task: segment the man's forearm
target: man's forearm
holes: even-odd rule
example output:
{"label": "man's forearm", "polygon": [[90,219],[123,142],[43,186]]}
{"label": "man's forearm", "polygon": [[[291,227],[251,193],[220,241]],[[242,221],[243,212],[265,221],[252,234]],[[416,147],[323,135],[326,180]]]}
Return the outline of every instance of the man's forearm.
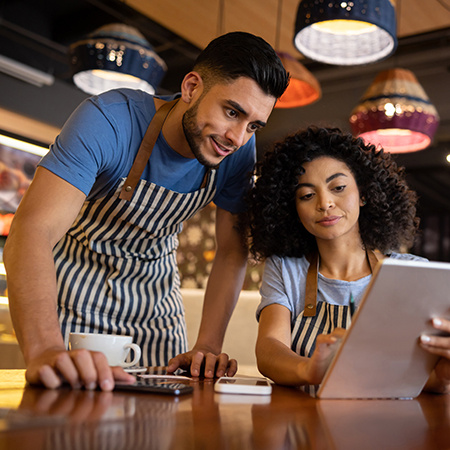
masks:
{"label": "man's forearm", "polygon": [[22,233],[19,240],[13,237],[5,246],[4,258],[7,275],[9,306],[14,329],[26,362],[35,357],[48,348],[65,348],[61,333],[56,308],[56,280],[53,256],[49,246],[39,245],[39,241]]}
{"label": "man's forearm", "polygon": [[196,346],[206,347],[211,349],[213,353],[220,353],[223,343],[225,332],[239,296],[243,283],[245,275],[247,260],[247,253],[243,251],[238,251],[226,256],[218,255],[216,256],[206,289],[201,322],[198,336]]}

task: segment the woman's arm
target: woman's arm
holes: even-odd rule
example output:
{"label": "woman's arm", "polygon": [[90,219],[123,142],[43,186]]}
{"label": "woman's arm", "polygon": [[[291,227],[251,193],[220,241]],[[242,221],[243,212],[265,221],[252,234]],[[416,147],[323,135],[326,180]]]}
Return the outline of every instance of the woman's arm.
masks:
{"label": "woman's arm", "polygon": [[343,329],[335,329],[331,334],[318,336],[316,340],[316,348],[311,358],[303,357],[291,350],[291,312],[285,307],[278,304],[271,304],[263,309],[260,315],[258,336],[256,346],[256,353],[258,368],[262,374],[279,384],[288,385],[320,384],[333,356],[345,332]]}

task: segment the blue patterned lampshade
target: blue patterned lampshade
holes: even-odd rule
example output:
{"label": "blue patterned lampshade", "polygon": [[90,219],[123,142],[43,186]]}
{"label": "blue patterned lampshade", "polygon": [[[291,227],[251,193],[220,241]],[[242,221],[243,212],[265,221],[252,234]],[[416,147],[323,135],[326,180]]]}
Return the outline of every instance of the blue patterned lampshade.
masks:
{"label": "blue patterned lampshade", "polygon": [[294,46],[306,57],[324,63],[336,65],[358,65],[376,62],[387,57],[393,53],[397,46],[395,10],[391,0],[301,0],[297,12],[294,39]]}
{"label": "blue patterned lampshade", "polygon": [[143,90],[153,95],[167,70],[165,62],[158,56],[151,45],[137,29],[123,24],[110,24],[96,30],[85,38],[72,44],[69,51],[71,59],[74,83],[83,91],[90,94],[98,94],[111,89],[124,87]]}

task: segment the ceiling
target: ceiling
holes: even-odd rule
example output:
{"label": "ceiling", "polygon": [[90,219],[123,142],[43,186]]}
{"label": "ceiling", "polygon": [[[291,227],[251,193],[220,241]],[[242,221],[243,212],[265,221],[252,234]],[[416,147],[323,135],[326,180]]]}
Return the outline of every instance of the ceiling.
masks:
{"label": "ceiling", "polygon": [[[450,151],[450,0],[396,0],[399,43],[396,53],[385,61],[361,67],[335,67],[307,60],[293,47],[292,39],[298,0],[13,0],[2,0],[0,7],[0,54],[56,76],[55,86],[45,88],[36,88],[0,74],[0,108],[40,121],[43,125],[59,129],[77,104],[87,96],[73,86],[67,53],[68,45],[100,26],[114,22],[122,22],[137,27],[146,37],[168,66],[168,71],[158,90],[160,94],[178,92],[182,78],[190,69],[201,48],[220,33],[238,30],[247,31],[262,36],[278,50],[286,52],[299,59],[320,81],[323,94],[319,102],[302,108],[274,111],[267,127],[258,136],[258,151],[260,155],[276,141],[299,128],[312,124],[337,126],[349,132],[348,118],[353,107],[380,70],[396,67],[403,67],[412,70],[439,112],[441,121],[432,146],[420,152],[399,157],[399,161],[406,167],[410,183],[419,193],[421,214],[450,214],[450,166],[444,158]],[[0,129],[7,128],[0,122]]]}

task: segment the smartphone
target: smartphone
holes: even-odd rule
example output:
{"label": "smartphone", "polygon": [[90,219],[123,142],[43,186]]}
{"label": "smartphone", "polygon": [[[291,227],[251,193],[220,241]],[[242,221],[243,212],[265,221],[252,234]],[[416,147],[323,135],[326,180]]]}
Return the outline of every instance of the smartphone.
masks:
{"label": "smartphone", "polygon": [[141,392],[165,394],[179,396],[179,395],[188,394],[193,392],[193,387],[186,384],[175,382],[169,379],[153,379],[139,378],[133,383],[127,383],[115,382],[115,390],[137,391]]}
{"label": "smartphone", "polygon": [[216,381],[214,388],[216,392],[221,393],[239,394],[262,395],[270,395],[272,391],[272,387],[268,379],[260,377],[253,378],[251,377],[221,377]]}

